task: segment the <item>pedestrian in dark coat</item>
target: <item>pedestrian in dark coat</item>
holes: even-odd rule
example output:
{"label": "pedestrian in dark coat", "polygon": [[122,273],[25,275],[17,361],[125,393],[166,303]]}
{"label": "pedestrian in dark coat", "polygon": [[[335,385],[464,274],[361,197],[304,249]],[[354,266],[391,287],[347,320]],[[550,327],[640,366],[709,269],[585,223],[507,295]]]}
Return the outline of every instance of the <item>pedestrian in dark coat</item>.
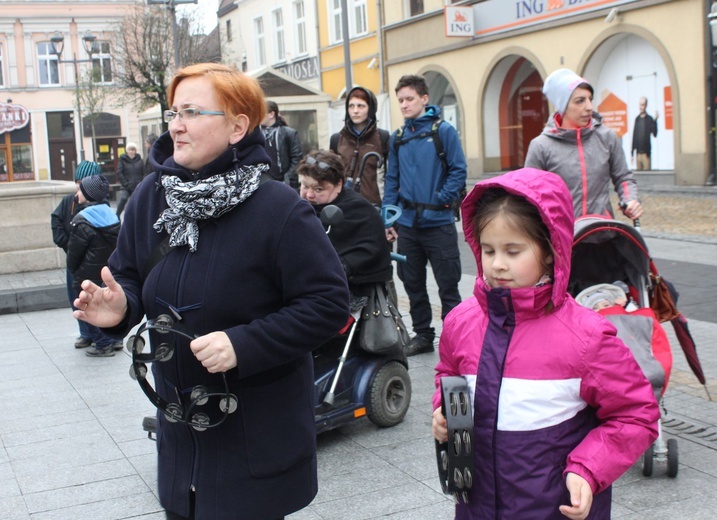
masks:
{"label": "pedestrian in dark coat", "polygon": [[265,139],[265,145],[271,162],[269,173],[274,179],[285,182],[293,188],[298,190],[298,178],[296,172],[296,168],[302,156],[301,142],[297,131],[287,125],[286,120],[280,115],[278,105],[272,101],[266,101],[267,113],[262,123],[262,129]]}
{"label": "pedestrian in dark coat", "polygon": [[341,157],[345,166],[345,173],[346,179],[351,179],[351,185],[359,185],[358,192],[373,204],[381,206],[381,196],[378,177],[378,159],[369,157],[364,164],[364,171],[360,173],[360,165],[365,155],[370,152],[375,152],[379,154],[382,160],[382,168],[385,169],[388,159],[390,135],[388,131],[377,127],[377,101],[375,95],[368,89],[359,86],[353,88],[346,98],[346,105],[345,126],[341,131],[332,135],[330,141],[330,149]]}
{"label": "pedestrian in dark coat", "polygon": [[[53,237],[53,242],[66,253],[72,227],[72,220],[85,206],[78,201],[76,192],[65,196],[51,214],[51,226]],[[99,164],[89,161],[83,161],[78,164],[74,174],[74,180],[78,189],[81,181],[86,177],[101,174],[101,168]],[[79,335],[74,342],[75,348],[88,348],[92,343],[89,332],[89,325],[82,320],[78,320]],[[66,270],[66,286],[70,307],[74,310],[73,303],[79,293],[74,291],[72,274],[70,270]]]}
{"label": "pedestrian in dark coat", "polygon": [[[315,404],[312,350],[336,334],[348,321],[348,291],[341,264],[312,208],[293,190],[279,182],[259,182],[269,163],[259,125],[265,113],[263,90],[254,79],[222,64],[195,64],[179,70],[169,86],[170,110],[164,114],[170,130],[159,138],[151,152],[152,174],[138,188],[128,209],[115,253],[103,273],[104,287],[84,281],[76,315],[121,337],[146,316],[153,319],[164,313],[181,320],[181,327],[197,336],[191,341],[176,337],[173,357],[165,362],[152,364],[156,391],[166,401],[187,407],[191,402],[191,388],[222,386],[222,373],[239,406],[219,425],[199,432],[184,422],[170,422],[158,411],[158,496],[169,517],[202,520],[262,520],[279,518],[307,506],[318,492],[314,408]],[[170,249],[151,269],[147,264],[156,247],[168,235]],[[168,340],[150,335],[150,342]]]}
{"label": "pedestrian in dark coat", "polygon": [[126,153],[120,156],[117,171],[117,177],[121,185],[121,193],[116,212],[118,217],[121,215],[129,199],[139,183],[141,182],[144,176],[145,167],[141,155],[138,154],[137,145],[132,142],[128,142],[126,148]]}

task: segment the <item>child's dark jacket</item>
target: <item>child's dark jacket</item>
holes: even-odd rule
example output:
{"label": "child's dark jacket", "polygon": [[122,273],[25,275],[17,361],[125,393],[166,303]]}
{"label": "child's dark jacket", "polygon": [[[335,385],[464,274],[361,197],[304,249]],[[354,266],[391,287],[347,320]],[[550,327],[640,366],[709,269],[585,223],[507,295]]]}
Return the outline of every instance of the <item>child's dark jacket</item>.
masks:
{"label": "child's dark jacket", "polygon": [[109,258],[116,246],[120,227],[120,222],[114,211],[106,203],[99,203],[88,206],[74,217],[67,250],[67,268],[73,275],[73,287],[79,295],[81,282],[87,279],[101,285],[101,269],[106,265]]}

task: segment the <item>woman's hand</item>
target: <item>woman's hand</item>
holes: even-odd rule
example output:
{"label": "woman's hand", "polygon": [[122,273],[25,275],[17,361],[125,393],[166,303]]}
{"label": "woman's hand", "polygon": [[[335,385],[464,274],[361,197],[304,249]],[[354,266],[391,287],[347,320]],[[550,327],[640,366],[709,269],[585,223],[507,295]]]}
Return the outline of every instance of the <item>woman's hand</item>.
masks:
{"label": "woman's hand", "polygon": [[398,234],[394,227],[390,227],[385,229],[385,233],[387,241],[390,242],[394,242],[398,239]]}
{"label": "woman's hand", "polygon": [[190,343],[190,347],[197,360],[211,373],[216,373],[225,372],[237,366],[237,358],[232,344],[229,338],[225,332],[220,331],[218,332],[213,332],[195,339]]}
{"label": "woman's hand", "polygon": [[573,520],[584,520],[588,515],[590,511],[593,499],[593,495],[592,490],[588,482],[582,477],[574,473],[569,472],[566,477],[566,486],[570,495],[571,506],[563,505],[559,507],[560,512],[565,516]]}
{"label": "woman's hand", "polygon": [[73,305],[77,310],[73,311],[74,317],[99,327],[113,327],[119,325],[123,320],[127,311],[127,299],[123,289],[115,280],[108,267],[104,266],[101,272],[101,276],[105,287],[100,287],[89,280],[84,280],[81,285],[82,289],[77,299],[74,300]]}
{"label": "woman's hand", "polygon": [[447,421],[442,412],[440,407],[433,411],[433,416],[432,425],[433,435],[436,440],[441,443],[447,442],[448,438]]}
{"label": "woman's hand", "polygon": [[639,218],[643,213],[643,209],[639,201],[633,199],[627,203],[627,205],[623,211],[625,215],[629,218],[634,220]]}

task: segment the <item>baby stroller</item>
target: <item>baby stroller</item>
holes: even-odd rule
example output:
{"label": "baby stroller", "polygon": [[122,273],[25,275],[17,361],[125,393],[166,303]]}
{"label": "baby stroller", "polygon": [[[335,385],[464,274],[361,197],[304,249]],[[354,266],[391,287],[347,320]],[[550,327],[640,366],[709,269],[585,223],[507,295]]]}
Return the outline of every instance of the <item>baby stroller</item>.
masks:
{"label": "baby stroller", "polygon": [[[631,350],[643,371],[652,384],[659,402],[667,387],[672,365],[672,354],[667,336],[659,321],[672,321],[689,363],[699,380],[704,384],[704,378],[695,349],[684,319],[675,309],[676,317],[663,316],[658,320],[654,311],[658,289],[664,289],[664,285],[649,254],[646,244],[637,227],[614,220],[596,216],[579,218],[575,224],[572,259],[572,266],[569,290],[574,297],[595,284],[626,284],[628,298],[637,306],[636,310],[628,311],[620,305],[611,306],[598,311],[616,326],[619,336]],[[675,477],[678,471],[678,448],[676,439],[665,440],[662,434],[661,421],[658,421],[659,438],[646,452],[643,458],[643,475],[652,476],[654,462],[667,463],[667,475]]]}

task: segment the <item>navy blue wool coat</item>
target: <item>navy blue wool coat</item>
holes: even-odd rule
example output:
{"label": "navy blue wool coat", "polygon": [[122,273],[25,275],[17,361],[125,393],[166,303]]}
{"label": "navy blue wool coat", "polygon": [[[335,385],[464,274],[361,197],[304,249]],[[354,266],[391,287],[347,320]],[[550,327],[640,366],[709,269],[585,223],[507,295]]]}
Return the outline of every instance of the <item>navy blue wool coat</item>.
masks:
{"label": "navy blue wool coat", "polygon": [[[128,296],[129,314],[124,323],[109,331],[124,335],[146,315],[150,320],[161,314],[180,314],[183,328],[197,335],[223,330],[228,335],[237,354],[237,367],[226,373],[231,392],[238,397],[238,409],[220,426],[199,432],[183,424],[170,423],[158,413],[158,482],[160,501],[165,509],[188,517],[192,488],[196,493],[195,520],[269,519],[284,516],[309,504],[317,492],[317,481],[312,350],[335,334],[348,320],[348,289],[342,266],[310,204],[300,199],[294,190],[281,182],[265,182],[244,202],[200,228],[197,252],[191,253],[186,245],[174,248],[152,270],[143,284],[140,275],[154,247],[166,235],[157,233],[151,226],[167,206],[159,177],[168,173],[184,179],[203,178],[230,170],[236,161],[242,165],[268,162],[259,129],[198,172],[190,172],[172,163],[172,139],[165,133],[150,150],[153,173],[144,179],[130,200],[116,250],[108,265]],[[220,386],[221,376],[209,374],[193,356],[186,340],[170,338],[178,347],[170,361],[152,363],[156,391],[169,402],[177,402],[177,392],[185,398],[195,385]],[[168,337],[150,334],[153,344]]]}

